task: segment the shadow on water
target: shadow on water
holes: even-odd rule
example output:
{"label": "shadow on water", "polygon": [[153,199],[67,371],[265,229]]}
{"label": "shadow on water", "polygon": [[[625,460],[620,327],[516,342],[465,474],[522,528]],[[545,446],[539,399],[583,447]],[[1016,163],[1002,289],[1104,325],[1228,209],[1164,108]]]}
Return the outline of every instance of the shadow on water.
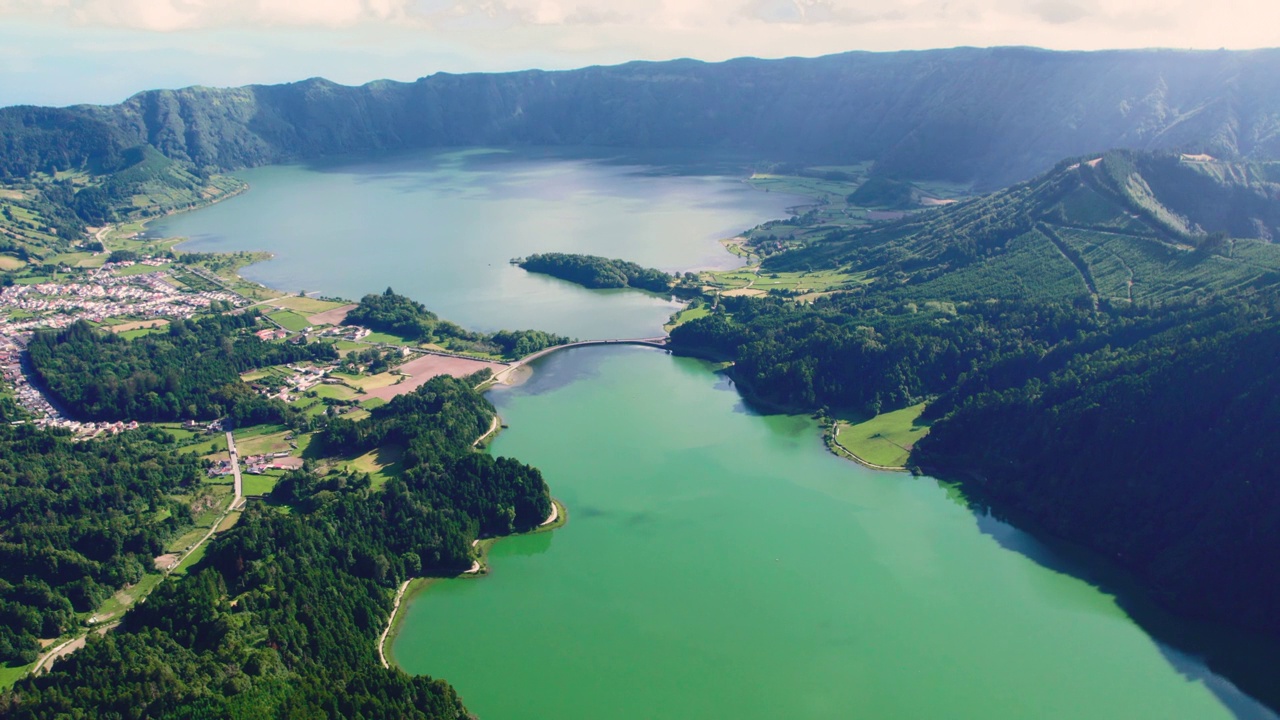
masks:
{"label": "shadow on water", "polygon": [[527,380],[517,385],[498,385],[489,390],[489,398],[500,410],[509,398],[536,396],[551,393],[579,381],[599,377],[599,365],[594,363],[578,363],[548,362],[554,358],[584,351],[601,352],[617,350],[600,346],[589,346],[584,348],[570,348],[533,361],[525,366],[531,373]]}
{"label": "shadow on water", "polygon": [[[1116,605],[1149,635],[1168,663],[1185,678],[1202,683],[1239,720],[1280,720],[1280,685],[1275,677],[1280,664],[1280,643],[1235,629],[1178,617],[1158,605],[1130,573],[1090,550],[1044,535],[1032,535],[1034,524],[998,516],[989,505],[964,490],[959,483],[939,481],[949,499],[973,512],[979,531],[991,537],[1004,548],[1020,554],[1047,569],[1080,579],[1115,599]],[[794,421],[794,425],[777,425],[787,431],[811,432],[811,425],[798,416],[782,415],[741,399],[734,405],[735,412]],[[737,392],[738,388],[728,373],[718,372],[715,390]]]}
{"label": "shadow on water", "polygon": [[1083,580],[1105,594],[1113,596],[1117,605],[1150,636],[1169,664],[1187,679],[1203,683],[1238,720],[1277,720],[1280,716],[1280,686],[1276,682],[1276,669],[1280,667],[1280,643],[1251,635],[1239,630],[1180,618],[1160,607],[1130,573],[1088,549],[1052,538],[1035,536],[994,513],[991,507],[972,496],[967,497],[956,485],[946,484],[950,499],[972,510],[980,531],[991,537],[1004,548],[1020,554],[1048,569]]}
{"label": "shadow on water", "polygon": [[[1090,550],[1034,532],[1034,524],[995,514],[990,506],[957,484],[938,480],[949,499],[971,511],[978,528],[1005,549],[1016,552],[1047,569],[1080,579],[1115,599],[1116,605],[1150,637],[1170,666],[1188,680],[1201,683],[1239,720],[1280,720],[1280,685],[1275,682],[1276,668],[1280,668],[1280,643],[1255,637],[1241,631],[1177,617],[1156,604],[1149,593],[1128,572]],[[538,360],[534,378],[524,385],[501,389],[495,403],[500,405],[502,396],[548,393],[577,381],[598,376],[602,362],[550,362]],[[761,416],[783,435],[810,437],[814,426],[806,417],[770,412],[739,400],[734,411]],[[708,372],[706,361],[676,356],[673,360],[687,372]],[[734,393],[738,389],[726,373],[716,373],[714,389]],[[592,506],[574,510],[579,521],[597,519],[608,513]],[[581,349],[594,354],[647,351],[641,348],[597,347]],[[631,517],[628,525],[644,525],[647,517]]]}
{"label": "shadow on water", "polygon": [[505,538],[499,546],[503,555],[512,556],[533,556],[543,554],[549,551],[555,536],[555,532],[537,532],[529,534],[510,538]]}

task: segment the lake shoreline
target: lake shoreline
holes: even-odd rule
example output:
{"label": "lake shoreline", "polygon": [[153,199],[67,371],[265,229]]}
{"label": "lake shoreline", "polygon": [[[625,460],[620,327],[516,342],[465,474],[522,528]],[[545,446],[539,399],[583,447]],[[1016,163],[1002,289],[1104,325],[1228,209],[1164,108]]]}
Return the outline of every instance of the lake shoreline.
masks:
{"label": "lake shoreline", "polygon": [[[388,620],[386,634],[380,648],[384,648],[389,662],[396,663],[390,649],[399,634],[401,626],[407,613],[403,611],[403,605],[415,599],[428,589],[436,580],[444,578],[419,578],[411,581],[404,587],[404,592],[401,597],[401,607],[396,610]],[[735,389],[746,405],[753,410],[768,414],[803,414],[809,411],[800,408],[789,407],[767,402],[761,398],[747,385],[734,378],[731,366],[726,373],[734,382]],[[844,448],[849,457],[836,452],[836,455],[877,471],[910,471],[909,467],[896,468],[876,465],[864,461],[853,453]],[[483,577],[488,571],[487,553],[489,548],[502,538],[489,538],[480,541],[481,564],[479,573],[469,577]],[[239,273],[244,269],[271,258],[268,257],[235,269],[235,275],[247,283],[257,285],[273,292],[283,292],[263,283],[245,278]],[[694,352],[685,352],[672,348],[676,353],[709,359]],[[551,527],[535,529],[531,532],[543,532],[555,529],[559,524],[553,523]],[[937,477],[954,476],[956,473],[949,473],[943,467]],[[144,224],[148,224],[153,220],[158,220],[169,215],[148,219]],[[960,484],[964,486],[973,484],[971,480]],[[561,513],[561,520],[567,520],[566,513]],[[1026,528],[1027,526],[1020,523],[1017,527]],[[714,358],[722,362],[724,358]],[[1037,533],[1043,538],[1046,534]],[[734,254],[726,249],[725,253]],[[211,204],[227,198],[221,198]],[[838,441],[834,441],[842,448]],[[246,183],[245,190],[249,189]]]}
{"label": "lake shoreline", "polygon": [[560,501],[552,497],[552,518],[528,531],[503,536],[477,539],[472,542],[478,553],[479,569],[473,572],[466,572],[447,577],[440,576],[412,578],[404,582],[398,593],[379,644],[379,653],[385,666],[401,667],[396,660],[392,649],[402,629],[408,606],[422,595],[437,581],[452,579],[478,579],[489,575],[488,553],[492,546],[504,539],[554,531],[566,525],[569,519],[568,510]]}

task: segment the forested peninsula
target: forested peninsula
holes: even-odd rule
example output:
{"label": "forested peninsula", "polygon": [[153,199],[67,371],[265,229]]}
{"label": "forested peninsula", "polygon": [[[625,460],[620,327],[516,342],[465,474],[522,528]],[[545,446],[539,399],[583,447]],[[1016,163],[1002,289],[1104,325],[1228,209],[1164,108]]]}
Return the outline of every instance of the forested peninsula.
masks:
{"label": "forested peninsula", "polygon": [[495,355],[508,360],[515,360],[546,348],[570,342],[570,338],[538,330],[502,330],[492,333],[482,333],[467,330],[456,324],[440,318],[420,303],[396,293],[389,286],[383,293],[365,295],[358,305],[347,314],[344,324],[363,326],[411,341],[436,344],[443,348],[455,351]]}
{"label": "forested peninsula", "polygon": [[624,288],[628,287],[660,293],[669,291],[679,278],[659,270],[644,267],[632,262],[589,255],[557,253],[533,254],[516,262],[520,267],[528,271],[552,276],[593,289]]}

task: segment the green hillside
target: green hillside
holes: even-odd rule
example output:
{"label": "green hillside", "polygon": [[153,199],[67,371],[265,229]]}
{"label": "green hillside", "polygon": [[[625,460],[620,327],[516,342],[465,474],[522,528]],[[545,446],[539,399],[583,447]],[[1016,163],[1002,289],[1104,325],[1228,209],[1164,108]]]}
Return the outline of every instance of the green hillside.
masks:
{"label": "green hillside", "polygon": [[1267,179],[1280,170],[1279,163],[1233,163],[1188,159],[1178,155],[1114,152],[1101,156],[1065,162],[1042,177],[984,197],[915,214],[897,222],[833,231],[801,248],[766,258],[764,269],[780,272],[831,268],[872,278],[872,290],[917,300],[1015,299],[1156,302],[1274,290],[1280,286],[1280,247],[1270,243],[1280,221],[1280,185]]}
{"label": "green hillside", "polygon": [[[0,182],[0,252],[22,262],[39,262],[91,242],[84,233],[87,227],[152,217],[202,204],[238,191],[243,185],[236,179],[199,170],[190,163],[172,160],[146,144],[91,158],[64,158],[28,175]],[[15,269],[18,265],[0,269]]]}
{"label": "green hillside", "polygon": [[380,81],[353,88],[317,78],[282,85],[145,91],[114,107],[24,108],[0,110],[0,179],[112,160],[127,148],[149,143],[167,157],[217,171],[349,153],[464,146],[596,146],[635,150],[688,149],[727,151],[758,159],[848,166],[871,160],[885,177],[958,181],[993,190],[1044,171],[1060,158],[1107,148],[1128,147],[1203,152],[1227,158],[1280,159],[1274,79],[1280,69],[1280,51],[1235,52],[1125,51],[1078,53],[1019,48],[955,49],[888,53],[857,52],[816,58],[738,59],[716,64],[682,60],[569,70],[457,75],[441,73],[409,83]]}
{"label": "green hillside", "polygon": [[[1269,609],[1280,603],[1280,569],[1270,560],[1280,537],[1279,445],[1273,441],[1275,418],[1280,417],[1280,323],[1280,247],[1269,241],[1280,200],[1271,184],[1275,166],[1123,152],[1066,161],[1040,178],[976,199],[916,213],[895,222],[827,231],[764,259],[764,274],[806,270],[863,278],[862,284],[801,303],[778,298],[720,297],[715,313],[681,324],[670,332],[676,351],[733,360],[734,384],[757,405],[818,412],[828,417],[876,416],[927,402],[922,421],[932,422],[929,434],[913,444],[907,464],[958,480],[978,502],[1096,551],[1134,572],[1159,602],[1181,613],[1280,638],[1280,623]],[[1238,212],[1220,212],[1219,205],[1234,199]]]}

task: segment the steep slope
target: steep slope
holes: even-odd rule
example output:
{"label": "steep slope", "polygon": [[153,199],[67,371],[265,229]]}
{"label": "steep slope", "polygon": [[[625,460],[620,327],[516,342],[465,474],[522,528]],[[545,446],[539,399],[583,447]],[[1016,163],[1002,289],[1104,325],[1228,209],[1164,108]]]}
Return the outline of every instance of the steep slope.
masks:
{"label": "steep slope", "polygon": [[981,198],[911,215],[897,222],[830,233],[822,241],[768,258],[764,268],[779,271],[837,267],[872,278],[879,290],[914,300],[951,300],[1014,299],[1155,302],[1280,289],[1280,247],[1270,243],[1280,219],[1280,185],[1271,181],[1280,165],[1272,163],[1231,163],[1173,154],[1114,152],[1098,157],[1067,161],[1039,178]]}
{"label": "steep slope", "polygon": [[[1130,570],[1166,608],[1278,639],[1280,624],[1272,610],[1280,600],[1280,568],[1271,560],[1280,537],[1280,482],[1275,424],[1280,415],[1280,321],[1280,246],[1268,242],[1280,204],[1271,163],[1230,163],[1170,154],[1119,152],[1063,162],[1039,178],[984,197],[918,213],[897,222],[843,231],[766,259],[764,272],[837,268],[858,280],[854,289],[801,303],[776,298],[721,297],[717,312],[673,329],[675,350],[732,359],[735,384],[753,402],[833,415],[872,415],[925,402],[932,429],[912,450],[912,462],[936,475],[960,480],[975,500],[999,513],[1095,550]],[[1273,677],[1247,690],[1275,698]]]}
{"label": "steep slope", "polygon": [[820,159],[829,164],[875,160],[882,172],[898,177],[952,179],[994,188],[1035,175],[1061,157],[1115,147],[1180,149],[1231,158],[1280,158],[1280,51],[1218,52],[1132,51],[1061,53],[1024,48],[958,49],[917,52],[844,54],[813,59],[737,60],[715,64],[685,60],[563,71],[431,76],[409,84],[383,81],[347,88],[318,78],[288,85],[147,91],[117,106],[56,109],[11,108],[0,114],[0,130],[7,153],[0,172],[53,163],[63,168],[137,144],[150,143],[171,158],[227,169],[348,152],[468,145],[593,145],[626,148],[716,148],[776,159]]}

